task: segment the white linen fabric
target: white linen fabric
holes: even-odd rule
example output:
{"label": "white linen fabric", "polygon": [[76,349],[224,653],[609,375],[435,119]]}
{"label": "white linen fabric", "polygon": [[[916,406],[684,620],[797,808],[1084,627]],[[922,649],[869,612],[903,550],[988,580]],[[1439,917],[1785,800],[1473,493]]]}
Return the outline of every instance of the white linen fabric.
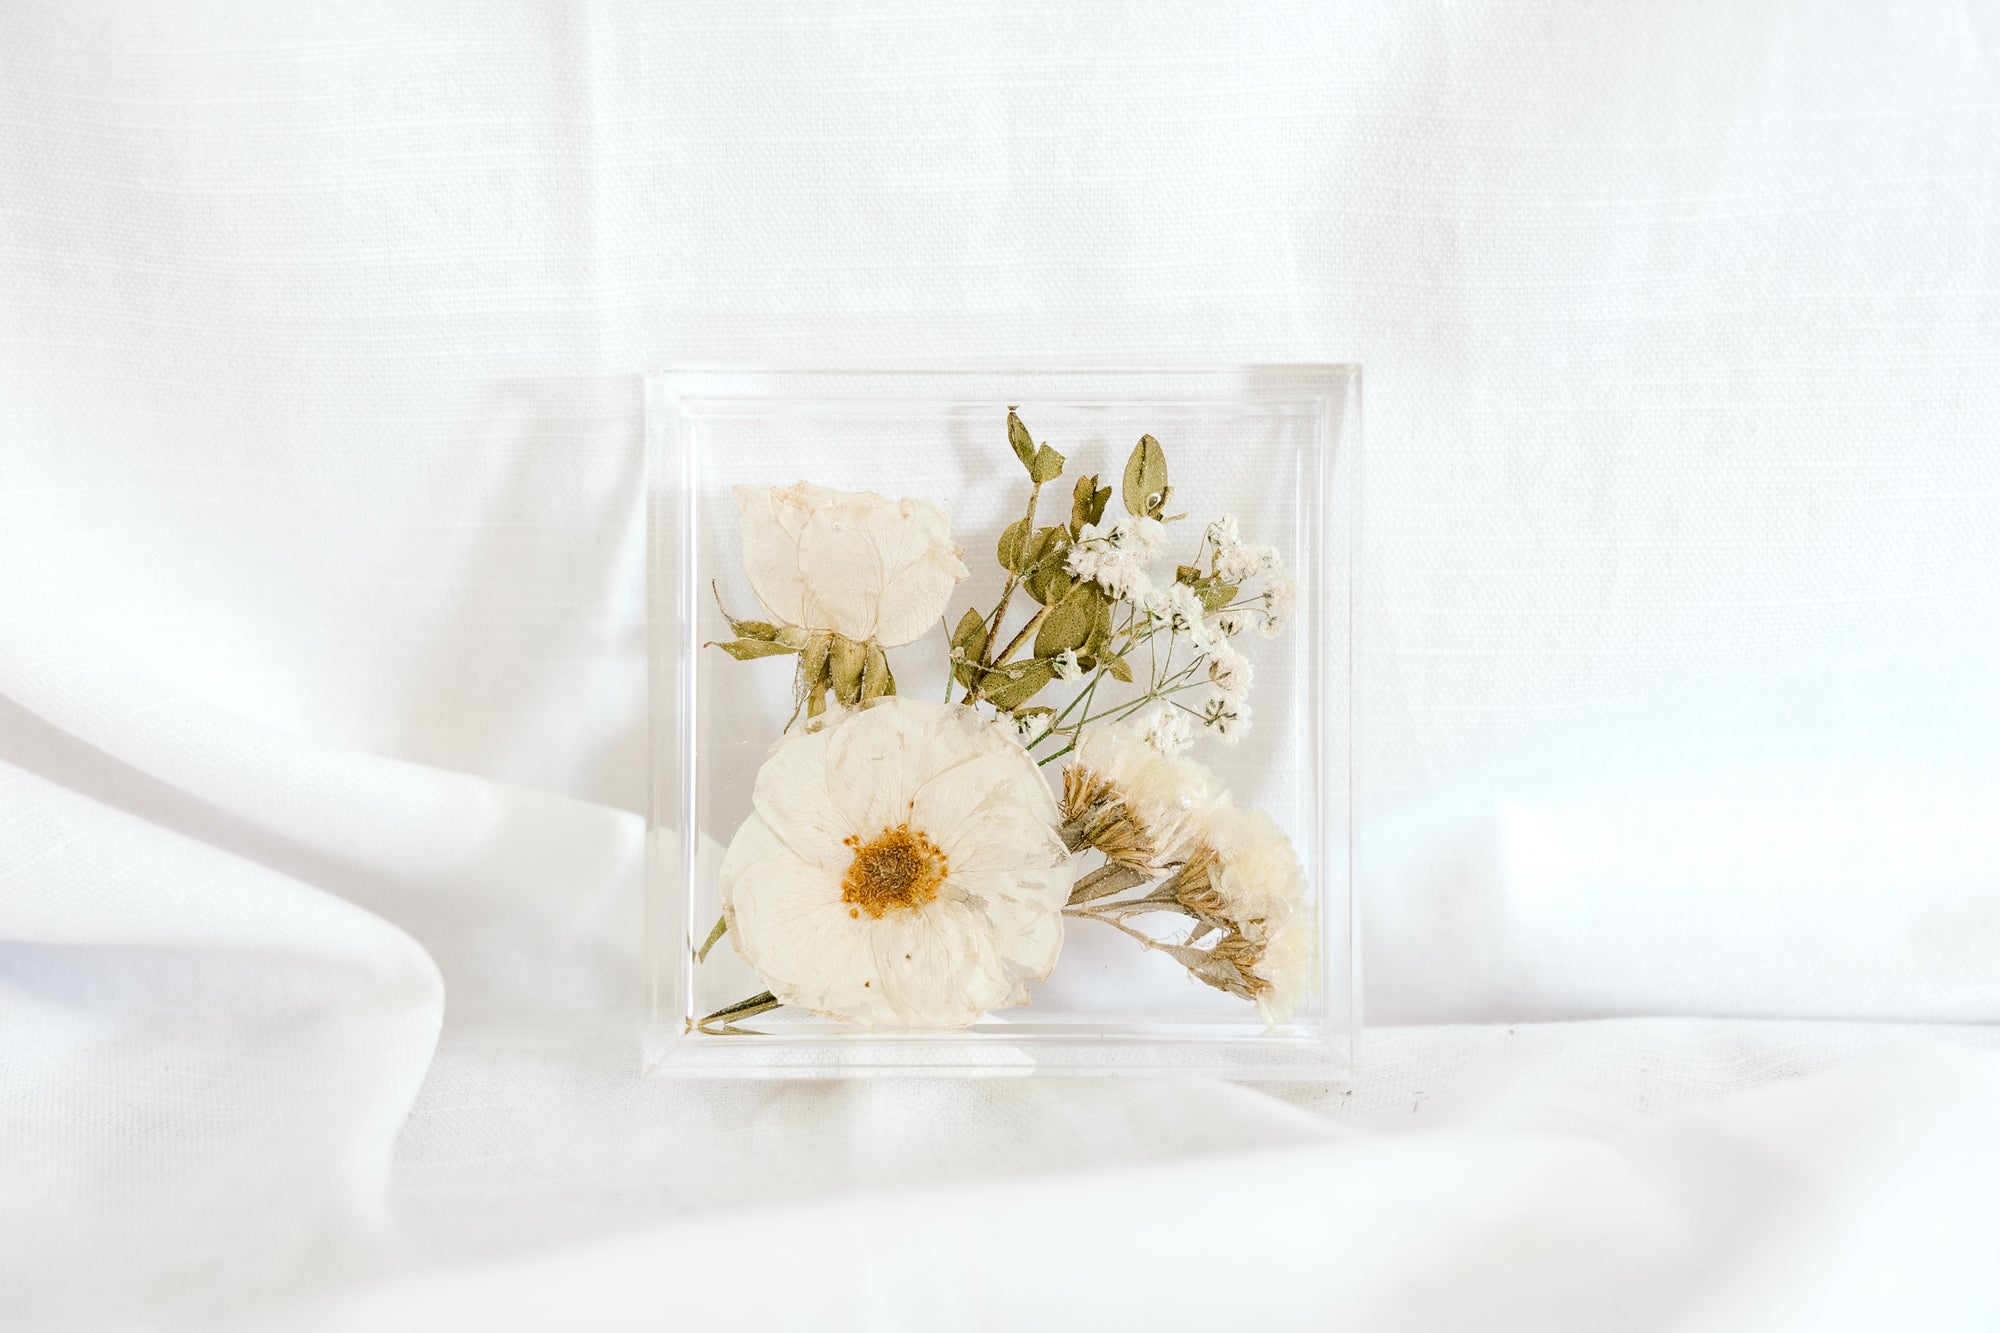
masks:
{"label": "white linen fabric", "polygon": [[[1140,7],[16,4],[0,9],[0,1328],[737,1328],[1970,1329],[2000,1327],[1990,1200],[2000,1196],[2000,449],[2000,11],[1966,3]],[[644,777],[640,374],[670,362],[891,363],[1360,361],[1368,404],[1357,712],[1368,1035],[1353,1079],[1324,1088],[1101,1082],[666,1084],[637,1072],[640,806]]]}

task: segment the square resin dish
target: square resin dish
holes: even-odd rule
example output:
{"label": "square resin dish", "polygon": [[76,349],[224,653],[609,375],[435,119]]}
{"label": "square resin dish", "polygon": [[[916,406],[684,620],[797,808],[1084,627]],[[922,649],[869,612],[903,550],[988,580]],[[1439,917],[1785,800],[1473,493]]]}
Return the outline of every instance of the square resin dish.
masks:
{"label": "square resin dish", "polygon": [[[647,874],[647,1066],[664,1076],[833,1077],[870,1075],[1177,1074],[1272,1080],[1326,1080],[1349,1067],[1356,1022],[1350,699],[1360,437],[1358,367],[1304,365],[1172,370],[674,370],[647,380],[651,750]],[[1142,798],[1080,763],[1087,757],[1138,784],[1195,770],[1191,795],[1138,820]]]}

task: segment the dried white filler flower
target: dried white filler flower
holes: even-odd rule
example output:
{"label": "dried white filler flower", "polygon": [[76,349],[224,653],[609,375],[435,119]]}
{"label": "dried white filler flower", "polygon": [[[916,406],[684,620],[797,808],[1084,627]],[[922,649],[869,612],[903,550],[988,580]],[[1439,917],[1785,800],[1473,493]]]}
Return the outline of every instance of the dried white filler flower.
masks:
{"label": "dried white filler flower", "polygon": [[1017,713],[1011,715],[1011,724],[1019,741],[1025,746],[1031,745],[1049,730],[1050,714],[1045,712]]}
{"label": "dried white filler flower", "polygon": [[1145,717],[1142,727],[1143,738],[1163,755],[1178,755],[1190,748],[1193,742],[1193,729],[1188,715],[1170,704],[1161,704]]}
{"label": "dried white filler flower", "polygon": [[1157,519],[1125,517],[1110,523],[1084,524],[1064,559],[1068,572],[1080,579],[1095,582],[1114,598],[1140,600],[1152,591],[1152,581],[1145,567],[1164,541],[1164,525]]}
{"label": "dried white filler flower", "polygon": [[875,1025],[960,1027],[995,1009],[1027,1001],[1026,982],[1047,978],[1062,944],[1062,911],[1074,877],[1053,794],[1007,725],[960,706],[890,697],[780,740],[755,779],[754,811],[736,832],[720,873],[724,911],[736,949],[780,1002]]}
{"label": "dried white filler flower", "polygon": [[1304,870],[1288,837],[1266,811],[1237,807],[1225,796],[1200,808],[1200,843],[1171,882],[1177,899],[1194,913],[1204,929],[1224,932],[1209,950],[1175,952],[1197,978],[1214,987],[1256,1002],[1268,1025],[1288,1021],[1300,997],[1310,992],[1313,960],[1313,920]]}
{"label": "dried white filler flower", "polygon": [[1310,914],[1301,911],[1275,930],[1266,944],[1253,970],[1262,987],[1254,1000],[1266,1025],[1275,1026],[1289,1021],[1303,998],[1311,993],[1316,953]]}
{"label": "dried white filler flower", "polygon": [[1140,729],[1130,724],[1087,729],[1064,771],[1064,818],[1074,844],[1094,847],[1115,863],[1149,871],[1182,862],[1204,827],[1197,817],[1201,807],[1217,798],[1223,789],[1218,775],[1196,761],[1168,756],[1149,743]]}
{"label": "dried white filler flower", "polygon": [[803,482],[780,488],[736,487],[746,570],[755,596],[773,618],[783,624],[834,632],[856,642],[872,640],[887,648],[910,643],[938,623],[954,585],[968,576],[961,547],[951,541],[948,517],[931,502],[919,499],[892,500],[870,492],[842,492]]}

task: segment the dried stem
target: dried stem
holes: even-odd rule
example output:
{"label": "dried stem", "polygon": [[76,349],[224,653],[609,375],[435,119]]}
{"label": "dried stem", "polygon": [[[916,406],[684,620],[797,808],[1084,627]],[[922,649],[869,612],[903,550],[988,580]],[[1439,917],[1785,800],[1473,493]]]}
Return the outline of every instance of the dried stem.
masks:
{"label": "dried stem", "polygon": [[[1012,596],[1021,579],[1019,571],[1011,571],[981,646],[978,659],[981,664],[991,665],[993,660],[990,656],[993,640],[1003,622]],[[1043,482],[1036,482],[1033,486],[1027,508],[1023,535],[1031,537],[1033,533],[1034,519]]]}
{"label": "dried stem", "polygon": [[1050,611],[1050,607],[1044,604],[994,660],[996,664],[1003,664],[1011,658],[1014,653],[1040,626]]}
{"label": "dried stem", "polygon": [[721,939],[728,929],[727,916],[721,916],[717,921],[704,942],[695,953],[695,958],[698,963],[704,962],[709,953],[717,942]]}

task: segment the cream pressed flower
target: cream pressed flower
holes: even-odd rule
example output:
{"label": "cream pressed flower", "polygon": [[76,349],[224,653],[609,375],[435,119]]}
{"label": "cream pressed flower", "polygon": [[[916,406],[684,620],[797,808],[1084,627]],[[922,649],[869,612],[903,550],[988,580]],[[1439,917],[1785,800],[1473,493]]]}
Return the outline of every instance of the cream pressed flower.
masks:
{"label": "cream pressed flower", "polygon": [[910,643],[939,622],[954,585],[968,576],[961,547],[951,540],[948,517],[934,505],[918,498],[894,500],[869,492],[839,492],[802,481],[786,488],[736,487],[745,569],[757,599],[777,622],[892,647]]}
{"label": "cream pressed flower", "polygon": [[1009,726],[962,706],[889,697],[780,739],[756,777],[752,813],[736,831],[720,873],[723,907],[735,948],[779,1002],[877,1026],[962,1027],[992,1010],[1027,1001],[1026,982],[1047,978],[1062,944],[1062,910],[1074,879],[1054,796]]}
{"label": "cream pressed flower", "polygon": [[1311,993],[1316,952],[1310,914],[1301,912],[1279,928],[1264,946],[1252,968],[1253,975],[1260,985],[1254,998],[1260,1014],[1267,1025],[1274,1026],[1288,1022],[1295,1013],[1301,1001]]}
{"label": "cream pressed flower", "polygon": [[1304,903],[1307,885],[1304,870],[1288,837],[1268,812],[1223,801],[1203,810],[1206,842],[1214,861],[1207,876],[1221,903],[1216,915],[1229,921],[1254,938],[1263,939]]}
{"label": "cream pressed flower", "polygon": [[1162,754],[1137,727],[1126,725],[1086,729],[1064,771],[1064,832],[1076,846],[1089,845],[1103,852],[1109,860],[1136,870],[1157,870],[1184,860],[1197,839],[1206,835],[1198,812],[1220,795],[1223,786],[1217,775],[1196,761]]}
{"label": "cream pressed flower", "polygon": [[1237,807],[1225,797],[1200,808],[1199,844],[1170,882],[1175,898],[1198,919],[1196,937],[1215,931],[1223,932],[1213,946],[1200,950],[1184,947],[1171,950],[1197,978],[1214,987],[1256,1002],[1267,1023],[1285,1022],[1312,985],[1313,921],[1304,871],[1287,835],[1264,810]]}

